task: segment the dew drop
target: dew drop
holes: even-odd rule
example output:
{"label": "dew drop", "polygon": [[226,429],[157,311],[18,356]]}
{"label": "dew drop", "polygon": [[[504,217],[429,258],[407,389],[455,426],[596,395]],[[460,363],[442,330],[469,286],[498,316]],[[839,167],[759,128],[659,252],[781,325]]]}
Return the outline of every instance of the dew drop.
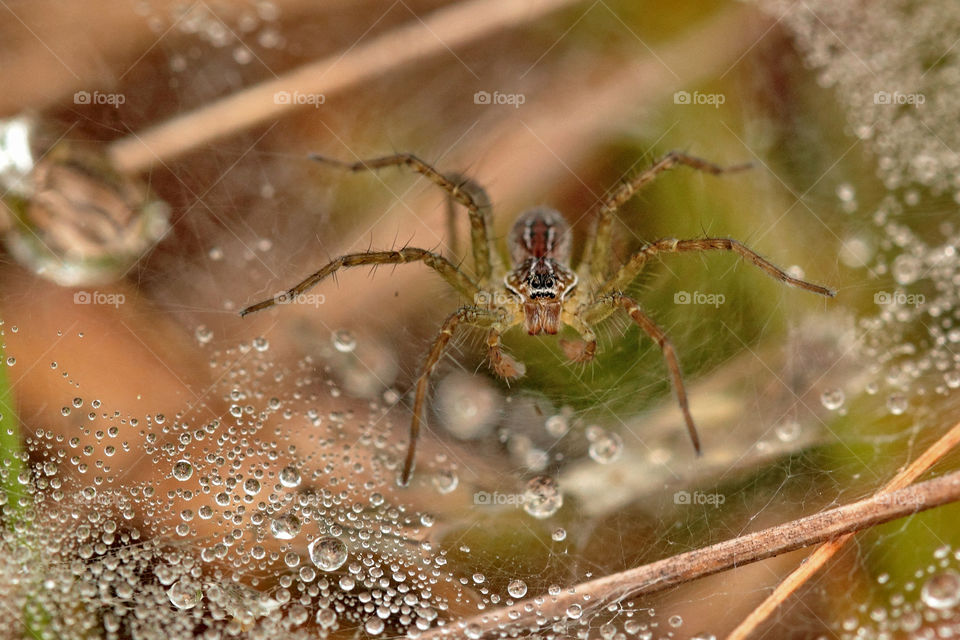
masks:
{"label": "dew drop", "polygon": [[337,570],[346,562],[348,555],[346,546],[340,539],[330,536],[325,536],[310,543],[308,550],[311,560],[319,569],[329,572]]}
{"label": "dew drop", "polygon": [[793,442],[800,436],[801,428],[799,422],[792,420],[788,420],[778,425],[775,430],[775,433],[778,439],[782,442]]}
{"label": "dew drop", "polygon": [[299,533],[301,529],[301,522],[294,514],[285,514],[271,521],[270,528],[271,534],[276,538],[282,540],[287,540],[295,538]]}
{"label": "dew drop", "polygon": [[379,635],[384,631],[385,625],[384,621],[377,617],[371,617],[366,622],[364,626],[366,632],[372,635]]}
{"label": "dew drop", "polygon": [[925,582],[921,590],[921,598],[926,605],[935,609],[947,609],[956,606],[960,601],[960,574],[952,570],[948,570],[932,576]]}
{"label": "dew drop", "polygon": [[919,278],[923,271],[923,267],[921,261],[917,258],[909,254],[901,254],[894,260],[891,271],[897,283],[901,285],[908,285],[913,283]]}
{"label": "dew drop", "polygon": [[845,395],[842,389],[834,389],[825,391],[821,395],[821,402],[823,406],[829,410],[837,410],[843,406],[845,399]]}
{"label": "dew drop", "polygon": [[559,510],[563,503],[563,495],[555,479],[549,476],[540,475],[533,478],[527,483],[523,496],[524,500],[523,506],[525,511],[536,518],[543,519],[551,516]]}
{"label": "dew drop", "polygon": [[589,447],[589,455],[595,461],[602,464],[607,464],[613,462],[621,455],[623,448],[623,444],[622,440],[618,434],[604,431],[593,439]]}
{"label": "dew drop", "polygon": [[514,598],[521,598],[525,596],[527,592],[527,584],[522,580],[516,579],[509,582],[507,589],[510,596]]}
{"label": "dew drop", "polygon": [[563,528],[557,528],[552,532],[551,537],[553,541],[559,542],[565,540],[567,536],[567,531]]}
{"label": "dew drop", "polygon": [[180,481],[185,481],[190,479],[193,475],[194,469],[191,463],[185,460],[179,460],[173,465],[172,474],[174,478]]}
{"label": "dew drop", "polygon": [[334,332],[332,338],[333,345],[336,350],[342,353],[349,353],[354,351],[357,345],[356,339],[353,333],[345,329],[341,329]]}
{"label": "dew drop", "polygon": [[179,580],[168,589],[167,594],[169,600],[176,608],[184,610],[191,609],[201,602],[202,595],[201,591],[196,587]]}
{"label": "dew drop", "polygon": [[567,433],[569,429],[569,424],[565,416],[561,414],[557,414],[549,417],[545,422],[545,426],[547,433],[554,437],[560,438]]}
{"label": "dew drop", "polygon": [[195,338],[199,344],[203,345],[211,342],[213,338],[213,332],[209,328],[204,325],[199,325],[195,330]]}
{"label": "dew drop", "polygon": [[566,616],[571,619],[579,619],[582,615],[583,611],[581,605],[577,604],[573,604],[566,608]]}
{"label": "dew drop", "polygon": [[908,401],[905,395],[897,393],[895,393],[888,396],[886,405],[892,415],[902,415],[906,410],[908,405]]}
{"label": "dew drop", "polygon": [[269,348],[269,342],[266,338],[262,337],[257,337],[252,341],[252,345],[255,350],[259,352],[266,352]]}
{"label": "dew drop", "polygon": [[283,468],[279,474],[279,480],[282,486],[289,488],[297,487],[301,482],[301,475],[298,469],[292,465]]}
{"label": "dew drop", "polygon": [[243,489],[245,494],[251,496],[257,495],[261,489],[261,485],[259,481],[253,478],[249,478],[243,482]]}
{"label": "dew drop", "polygon": [[449,469],[442,469],[433,475],[432,482],[437,491],[442,494],[446,494],[450,493],[456,489],[459,483],[459,477],[455,472]]}

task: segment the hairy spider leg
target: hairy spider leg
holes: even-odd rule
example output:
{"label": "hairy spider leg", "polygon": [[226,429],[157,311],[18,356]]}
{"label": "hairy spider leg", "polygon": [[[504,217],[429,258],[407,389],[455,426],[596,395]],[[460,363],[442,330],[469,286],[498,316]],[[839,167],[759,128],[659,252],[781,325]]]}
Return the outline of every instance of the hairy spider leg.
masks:
{"label": "hairy spider leg", "polygon": [[240,312],[241,316],[279,304],[293,303],[303,293],[340,269],[366,265],[399,264],[421,261],[434,270],[462,295],[468,299],[473,299],[479,290],[473,280],[445,258],[428,250],[411,247],[406,247],[400,250],[380,251],[371,251],[344,255],[329,263],[293,287],[281,294],[249,306]]}
{"label": "hairy spider leg", "polygon": [[691,441],[697,454],[701,453],[700,443],[695,424],[689,409],[687,395],[680,366],[673,343],[666,334],[640,307],[636,301],[618,292],[605,296],[583,310],[584,322],[589,325],[594,324],[609,316],[617,309],[623,309],[638,326],[659,346],[671,377],[678,404],[683,414]]}
{"label": "hairy spider leg", "polygon": [[462,307],[446,318],[428,354],[416,384],[413,412],[410,429],[408,449],[399,481],[401,486],[407,486],[412,474],[415,462],[416,444],[421,427],[423,407],[428,389],[430,376],[441,358],[458,325],[465,323],[482,326],[487,326],[496,321],[497,315],[492,311],[475,307]]}
{"label": "hairy spider leg", "polygon": [[524,364],[502,350],[501,339],[501,335],[507,329],[504,327],[493,327],[488,331],[487,338],[488,356],[490,369],[498,376],[505,380],[521,377],[525,374],[526,368]]}
{"label": "hairy spider leg", "polygon": [[620,207],[647,184],[653,180],[662,172],[681,165],[715,175],[743,170],[752,167],[751,162],[724,168],[706,160],[691,156],[679,151],[670,151],[649,168],[623,183],[609,193],[600,203],[597,217],[586,243],[582,261],[579,269],[581,278],[585,282],[606,280],[609,276],[609,257],[611,249],[611,234],[614,215]]}
{"label": "hairy spider leg", "polygon": [[493,243],[490,199],[484,190],[477,183],[456,174],[445,175],[411,153],[398,153],[393,155],[358,161],[351,163],[315,154],[308,156],[313,160],[352,171],[374,171],[385,167],[406,166],[426,177],[447,192],[449,196],[467,208],[470,217],[472,251],[479,283],[482,288],[486,288],[494,272],[500,273],[503,268]]}
{"label": "hairy spider leg", "polygon": [[794,277],[761,256],[753,250],[736,240],[727,238],[703,238],[686,240],[668,239],[661,239],[646,246],[636,253],[621,266],[617,273],[599,288],[597,295],[602,296],[626,289],[642,270],[648,259],[660,253],[704,252],[713,250],[732,252],[751,263],[771,277],[785,284],[831,298],[837,294],[835,290]]}

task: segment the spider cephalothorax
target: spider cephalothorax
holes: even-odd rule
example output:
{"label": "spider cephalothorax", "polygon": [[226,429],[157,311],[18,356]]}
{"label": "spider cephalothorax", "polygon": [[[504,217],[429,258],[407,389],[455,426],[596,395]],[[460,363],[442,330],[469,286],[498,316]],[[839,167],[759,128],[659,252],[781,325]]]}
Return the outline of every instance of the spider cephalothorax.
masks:
{"label": "spider cephalothorax", "polygon": [[557,210],[541,207],[526,212],[519,217],[510,234],[511,259],[514,268],[504,279],[505,286],[522,299],[524,322],[525,328],[530,335],[558,333],[562,325],[561,318],[563,300],[577,284],[577,275],[565,265],[569,262],[570,247],[569,226]]}
{"label": "spider cephalothorax", "polygon": [[364,265],[393,264],[420,261],[436,271],[469,302],[446,318],[417,379],[408,447],[399,483],[408,484],[415,463],[415,446],[420,428],[430,374],[439,362],[458,325],[467,324],[486,328],[488,356],[491,368],[504,379],[523,375],[525,367],[502,350],[501,334],[521,324],[529,334],[557,334],[564,325],[572,327],[583,339],[578,343],[562,342],[568,358],[582,363],[592,358],[598,345],[592,327],[621,309],[661,348],[691,440],[697,453],[700,447],[674,347],[668,337],[636,301],[622,293],[640,273],[647,260],[660,254],[719,250],[735,253],[780,282],[822,295],[835,296],[833,290],[795,278],[739,242],[730,238],[664,239],[646,245],[615,269],[610,266],[611,231],[614,214],[629,198],[661,172],[682,164],[714,175],[746,168],[746,164],[727,168],[678,152],[670,152],[647,169],[606,195],[599,203],[594,224],[584,248],[584,257],[576,271],[570,267],[571,227],[557,211],[543,206],[521,214],[508,237],[512,270],[505,269],[492,240],[490,200],[478,184],[457,174],[443,174],[410,153],[348,163],[312,155],[315,160],[355,171],[405,165],[432,180],[469,211],[474,274],[469,276],[454,263],[433,251],[412,247],[383,251],[369,251],[341,256],[284,293],[245,308],[240,315],[298,299],[302,293],[342,268]]}

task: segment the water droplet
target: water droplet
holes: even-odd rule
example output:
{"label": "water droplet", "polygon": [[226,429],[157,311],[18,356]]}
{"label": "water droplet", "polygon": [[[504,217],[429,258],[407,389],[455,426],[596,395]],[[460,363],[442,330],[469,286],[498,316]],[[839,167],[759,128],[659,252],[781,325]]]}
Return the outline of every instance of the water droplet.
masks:
{"label": "water droplet", "polygon": [[621,455],[623,448],[623,444],[622,440],[618,434],[604,431],[593,439],[589,447],[589,455],[595,461],[602,464],[607,464],[613,462]]}
{"label": "water droplet", "polygon": [[301,521],[294,514],[285,514],[271,521],[270,527],[271,533],[275,538],[282,540],[287,540],[295,538],[299,533],[301,529]]}
{"label": "water droplet", "polygon": [[310,543],[308,550],[312,562],[320,569],[328,572],[337,570],[346,562],[348,555],[346,546],[340,539],[331,536],[327,536],[318,539]]}
{"label": "water droplet", "polygon": [[209,328],[204,325],[199,325],[195,330],[195,338],[200,345],[207,344],[213,339],[213,332]]}
{"label": "water droplet", "polygon": [[796,440],[799,436],[801,432],[801,427],[798,421],[792,420],[788,420],[776,426],[775,433],[778,439],[782,442],[791,442]]}
{"label": "water droplet", "polygon": [[510,596],[514,598],[521,598],[525,596],[527,592],[527,584],[522,580],[516,579],[509,582],[507,589]]}
{"label": "water droplet", "polygon": [[543,519],[551,516],[559,510],[563,503],[563,496],[555,479],[549,476],[542,475],[533,478],[527,483],[524,494],[524,510],[529,514],[539,519]]}
{"label": "water droplet", "polygon": [[471,623],[465,627],[464,632],[466,637],[472,640],[476,640],[482,637],[483,633],[483,629],[479,624],[475,623]]}
{"label": "water droplet", "polygon": [[932,576],[925,582],[921,590],[921,598],[927,606],[937,609],[947,609],[956,606],[960,601],[960,575],[951,569]]}
{"label": "water droplet", "polygon": [[573,604],[566,608],[566,614],[568,618],[573,619],[579,619],[582,615],[583,611],[581,605],[577,604]]}
{"label": "water droplet", "polygon": [[331,627],[336,623],[337,619],[336,613],[330,608],[319,609],[316,615],[316,622],[321,625],[321,627],[327,628]]}
{"label": "water droplet", "polygon": [[892,264],[891,271],[897,283],[901,285],[908,285],[913,283],[920,277],[923,272],[923,266],[921,261],[917,258],[909,254],[899,254]]}
{"label": "water droplet", "polygon": [[674,615],[669,617],[668,624],[672,627],[676,628],[680,627],[683,623],[683,618],[679,615]]}
{"label": "water droplet", "polygon": [[287,466],[282,469],[279,474],[279,480],[282,486],[289,488],[297,487],[301,482],[301,475],[298,469],[293,466]]}
{"label": "water droplet", "polygon": [[243,486],[244,493],[250,496],[255,495],[259,493],[261,489],[261,485],[259,481],[253,478],[250,478],[244,481]]}
{"label": "water droplet", "polygon": [[908,406],[908,401],[905,395],[897,393],[893,393],[887,399],[887,407],[891,414],[896,415],[902,415],[906,410]]}
{"label": "water droplet", "polygon": [[561,437],[567,433],[569,429],[569,424],[565,416],[561,414],[557,414],[549,417],[545,422],[545,427],[548,434],[557,438]]}
{"label": "water droplet", "polygon": [[559,542],[566,539],[567,533],[564,528],[557,528],[551,533],[552,540]]}
{"label": "water droplet", "polygon": [[332,338],[334,348],[341,353],[349,353],[355,350],[357,343],[356,339],[353,333],[345,329],[334,331]]}
{"label": "water droplet", "polygon": [[178,580],[167,590],[167,595],[171,603],[176,607],[184,610],[191,609],[197,605],[202,600],[202,593],[200,589],[182,580]]}
{"label": "water droplet", "polygon": [[441,469],[432,477],[432,483],[439,493],[444,494],[450,493],[456,489],[459,483],[459,477],[453,470],[447,469]]}
{"label": "water droplet", "polygon": [[384,621],[377,617],[371,617],[366,622],[364,626],[366,632],[372,635],[379,635],[384,631],[385,625]]}
{"label": "water droplet", "polygon": [[193,475],[194,469],[191,463],[185,460],[179,460],[173,465],[172,474],[174,478],[180,481],[185,481],[190,479]]}
{"label": "water droplet", "polygon": [[269,342],[266,338],[262,337],[258,337],[252,341],[252,345],[255,350],[259,352],[266,352],[269,348]]}
{"label": "water droplet", "polygon": [[821,401],[823,406],[829,410],[837,410],[843,406],[845,399],[845,395],[842,389],[834,389],[825,391],[821,395]]}

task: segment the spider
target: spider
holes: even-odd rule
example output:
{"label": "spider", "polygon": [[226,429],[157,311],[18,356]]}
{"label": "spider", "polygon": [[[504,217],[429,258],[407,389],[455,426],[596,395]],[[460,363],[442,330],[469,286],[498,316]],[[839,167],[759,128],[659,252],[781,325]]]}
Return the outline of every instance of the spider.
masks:
{"label": "spider", "polygon": [[356,172],[404,165],[424,176],[447,192],[451,202],[460,202],[468,211],[475,276],[471,277],[452,262],[436,252],[414,247],[342,255],[283,293],[243,309],[241,316],[292,300],[344,267],[421,262],[435,271],[471,304],[460,307],[444,320],[417,378],[407,452],[399,480],[401,486],[408,485],[414,470],[416,447],[430,377],[459,325],[485,327],[489,368],[506,381],[524,375],[525,367],[502,349],[501,336],[508,330],[521,324],[529,335],[556,334],[567,324],[580,335],[581,341],[560,341],[567,358],[576,362],[589,362],[596,354],[597,338],[592,327],[621,309],[660,347],[693,447],[699,456],[701,449],[676,352],[671,340],[635,300],[623,293],[651,258],[664,253],[723,251],[735,253],[782,283],[828,297],[836,296],[834,290],[792,276],[737,240],[718,236],[681,240],[670,237],[647,244],[615,269],[610,266],[611,238],[614,215],[623,204],[660,173],[681,165],[715,175],[746,169],[751,165],[723,166],[673,150],[633,178],[625,181],[602,198],[579,265],[571,267],[571,230],[561,213],[544,205],[526,211],[517,218],[508,237],[510,268],[505,267],[492,239],[491,204],[485,190],[470,179],[454,173],[444,174],[409,152],[349,163],[311,153],[311,160]]}

